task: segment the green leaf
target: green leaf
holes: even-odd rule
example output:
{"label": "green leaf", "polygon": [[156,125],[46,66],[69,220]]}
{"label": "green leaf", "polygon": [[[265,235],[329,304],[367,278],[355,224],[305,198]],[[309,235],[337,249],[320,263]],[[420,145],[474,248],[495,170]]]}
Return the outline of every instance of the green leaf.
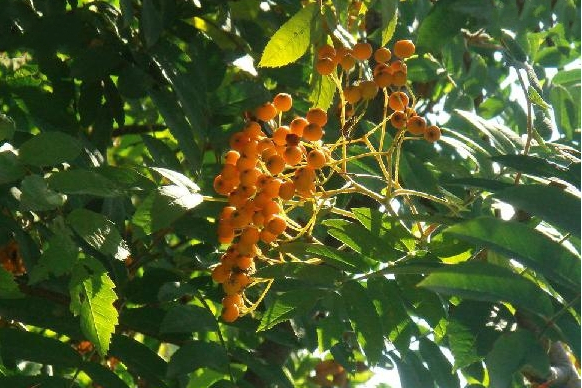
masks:
{"label": "green leaf", "polygon": [[165,142],[155,137],[147,135],[142,135],[142,140],[147,148],[154,161],[155,165],[165,167],[169,169],[180,170],[180,163],[176,156],[176,152],[169,147]]}
{"label": "green leaf", "polygon": [[325,220],[322,224],[328,227],[328,233],[335,238],[348,246],[356,252],[373,259],[383,262],[391,261],[402,255],[393,246],[389,241],[383,239],[379,236],[372,233],[362,226],[342,219]]}
{"label": "green leaf", "polygon": [[581,231],[580,218],[581,209],[580,198],[575,196],[564,190],[555,186],[543,185],[520,185],[507,188],[495,194],[494,197],[510,204],[519,209],[523,210],[575,235],[580,235]]}
{"label": "green leaf", "polygon": [[291,253],[299,257],[311,258],[318,257],[322,259],[328,264],[342,270],[348,271],[354,273],[361,273],[371,268],[375,263],[374,261],[364,256],[338,250],[329,246],[320,244],[311,244],[299,242],[294,242],[283,244],[279,247],[279,251],[287,253]]}
{"label": "green leaf", "polygon": [[398,0],[383,0],[385,1],[380,1],[383,26],[382,33],[381,45],[382,47],[386,46],[393,36],[395,31],[398,18]]}
{"label": "green leaf", "polygon": [[52,174],[48,179],[48,183],[51,188],[66,194],[80,194],[91,195],[101,197],[114,197],[123,194],[123,191],[113,182],[94,170],[78,169],[70,169]]}
{"label": "green leaf", "polygon": [[79,388],[78,384],[74,382],[71,382],[71,379],[58,376],[33,376],[16,375],[12,376],[0,376],[0,386],[14,388],[38,388]]}
{"label": "green leaf", "polygon": [[451,364],[447,358],[444,355],[438,345],[437,345],[432,341],[426,338],[421,338],[419,341],[419,350],[422,357],[426,363],[438,387],[443,388],[451,388],[460,387],[460,381],[458,375],[454,372]]}
{"label": "green leaf", "polygon": [[453,295],[469,299],[494,302],[501,301],[506,301],[516,306],[525,308],[533,312],[549,316],[553,311],[550,299],[535,283],[522,277],[503,267],[481,262],[467,262],[448,266],[433,272],[420,282],[419,286],[424,287],[436,292],[448,295]]}
{"label": "green leaf", "polygon": [[13,139],[12,138],[16,129],[16,127],[13,119],[6,115],[2,113],[0,113],[0,141]]}
{"label": "green leaf", "polygon": [[251,352],[247,350],[239,348],[235,348],[230,350],[233,356],[240,364],[248,366],[249,369],[257,375],[264,381],[266,381],[273,386],[284,388],[294,388],[295,386],[289,379],[288,375],[285,373],[283,368],[269,360],[264,360],[258,357],[257,356],[256,352]]}
{"label": "green leaf", "polygon": [[580,69],[574,69],[570,70],[562,70],[557,73],[552,79],[552,83],[557,84],[564,85],[575,84],[579,84],[581,80],[581,73]]}
{"label": "green leaf", "polygon": [[102,365],[95,362],[84,362],[81,367],[81,368],[91,379],[94,383],[104,387],[111,388],[128,388],[128,385],[122,380],[112,371],[108,368]]}
{"label": "green leaf", "polygon": [[214,342],[195,340],[184,343],[173,355],[168,365],[168,377],[172,378],[198,370],[200,368],[210,368],[219,372],[228,373],[228,368],[229,360],[225,348]]}
{"label": "green leaf", "polygon": [[300,314],[305,313],[313,307],[319,298],[323,296],[321,291],[314,289],[302,289],[300,290],[294,290],[277,295],[271,305],[267,309],[263,315],[260,323],[257,329],[257,332],[268,330],[279,323],[291,319]]}
{"label": "green leaf", "polygon": [[5,298],[9,299],[20,298],[24,296],[19,289],[18,285],[15,280],[13,275],[9,272],[0,264],[0,298]]}
{"label": "green leaf", "polygon": [[522,142],[518,135],[506,126],[492,121],[485,120],[472,112],[458,109],[455,109],[454,112],[465,120],[476,129],[488,137],[492,141],[495,148],[499,151],[505,154],[510,154],[514,153],[516,147],[522,147]]}
{"label": "green leaf", "polygon": [[318,7],[315,3],[306,6],[302,9],[279,28],[271,38],[267,44],[261,57],[259,64],[260,67],[280,67],[298,60],[307,50],[311,41],[311,36],[312,22],[316,14]]}
{"label": "green leaf", "polygon": [[147,47],[152,47],[159,39],[163,30],[163,16],[154,4],[154,0],[143,0],[142,9],[140,20],[140,26],[144,36]]}
{"label": "green leaf", "polygon": [[566,167],[557,164],[540,157],[527,155],[500,155],[492,158],[493,161],[535,177],[555,177],[566,181],[578,186],[580,185],[580,170],[574,171]]}
{"label": "green leaf", "polygon": [[351,281],[345,283],[341,290],[341,294],[350,319],[355,326],[356,332],[360,334],[362,339],[362,346],[365,354],[368,360],[372,365],[376,364],[380,360],[384,346],[382,323],[374,305],[365,288],[359,283],[355,281]]}
{"label": "green leaf", "polygon": [[330,76],[324,76],[316,74],[313,79],[313,86],[311,89],[311,93],[308,100],[312,103],[312,107],[321,109],[326,110],[330,107],[333,102],[336,90],[336,86],[333,80]]}
{"label": "green leaf", "polygon": [[1,185],[17,180],[21,178],[25,175],[26,171],[24,167],[20,162],[17,156],[11,149],[7,149],[7,150],[0,152],[0,185]]}
{"label": "green leaf", "polygon": [[38,333],[9,328],[0,328],[0,352],[3,359],[17,359],[24,360],[61,367],[66,367],[73,368],[79,366],[82,361],[81,356],[70,346],[56,339],[45,336]]}
{"label": "green leaf", "polygon": [[489,374],[490,386],[498,388],[509,388],[513,379],[514,374],[520,371],[523,367],[528,366],[537,372],[535,375],[546,378],[550,377],[550,366],[548,356],[543,348],[534,334],[525,330],[519,329],[516,331],[503,335],[496,341],[492,350],[487,356],[485,360]]}
{"label": "green leaf", "polygon": [[536,89],[531,86],[528,89],[528,100],[542,108],[544,110],[548,110],[551,106],[546,102],[544,100],[540,95]]}
{"label": "green leaf", "polygon": [[81,329],[83,333],[95,346],[98,352],[103,356],[107,353],[112,335],[118,322],[118,314],[117,310],[113,304],[117,300],[117,296],[114,291],[115,286],[106,273],[101,273],[90,276],[82,281],[78,288],[78,292],[82,300],[80,308]]}
{"label": "green leaf", "polygon": [[[420,26],[418,27],[417,46],[431,52],[437,52],[458,33],[467,20],[466,15],[456,11],[455,7],[458,5],[459,1],[453,0],[445,0],[434,3],[429,13],[421,22]],[[446,23],[442,22],[446,19]]]}
{"label": "green leaf", "polygon": [[128,257],[130,253],[126,244],[116,228],[115,224],[102,215],[85,209],[78,208],[72,211],[68,216],[66,221],[81,238],[92,247],[104,254],[113,256],[119,260],[124,260]]}
{"label": "green leaf", "polygon": [[23,163],[35,166],[50,166],[65,162],[69,162],[75,159],[81,153],[81,145],[76,139],[62,132],[43,132],[33,137],[22,144],[19,150],[19,158]]}
{"label": "green leaf", "polygon": [[479,217],[447,228],[443,233],[448,233],[458,238],[482,245],[505,254],[538,271],[549,279],[576,289],[580,288],[580,259],[563,246],[535,230],[522,223],[502,220],[490,217]]}
{"label": "green leaf", "polygon": [[150,383],[157,387],[164,388],[169,388],[164,381],[168,365],[160,356],[145,345],[127,336],[114,333],[109,353],[110,355],[119,359],[127,366],[130,371],[146,379]]}
{"label": "green leaf", "polygon": [[157,167],[152,168],[152,170],[158,173],[171,182],[175,185],[181,187],[186,188],[192,192],[200,192],[200,187],[189,178],[185,175],[179,172],[173,170]]}
{"label": "green leaf", "polygon": [[30,283],[33,284],[45,279],[51,274],[57,277],[69,273],[76,263],[79,251],[79,247],[74,242],[70,234],[70,230],[63,226],[55,228],[53,236],[48,241],[48,246],[43,252],[36,266],[31,270],[30,277]]}
{"label": "green leaf", "polygon": [[255,276],[261,278],[286,279],[296,279],[306,284],[321,286],[325,288],[333,287],[336,281],[342,278],[342,273],[335,268],[322,264],[312,264],[297,262],[285,262],[283,263],[270,265],[262,268],[256,272]]}
{"label": "green leaf", "polygon": [[39,175],[29,175],[22,180],[21,187],[21,193],[20,197],[21,205],[21,210],[44,211],[51,210],[61,206],[65,203],[66,196],[49,189],[48,189],[46,181]]}
{"label": "green leaf", "polygon": [[169,310],[162,321],[160,328],[160,333],[177,333],[190,332],[213,331],[217,329],[217,324],[215,318],[207,309],[193,305],[180,305]]}
{"label": "green leaf", "polygon": [[246,81],[239,81],[237,82],[231,82],[221,85],[219,89],[211,96],[212,109],[216,114],[225,115],[238,115],[242,111],[255,109],[259,101],[267,101],[271,98],[269,93],[262,83]]}

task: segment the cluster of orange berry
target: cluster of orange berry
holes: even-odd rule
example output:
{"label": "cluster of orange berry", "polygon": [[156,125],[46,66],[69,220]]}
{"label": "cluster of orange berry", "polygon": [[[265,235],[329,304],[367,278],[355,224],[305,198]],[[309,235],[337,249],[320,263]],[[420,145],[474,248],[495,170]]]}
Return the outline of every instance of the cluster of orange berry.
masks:
{"label": "cluster of orange berry", "polygon": [[[223,208],[218,221],[218,239],[221,244],[230,244],[212,273],[212,279],[221,284],[226,295],[223,300],[222,319],[228,322],[235,321],[245,307],[243,291],[251,283],[255,267],[254,261],[261,253],[259,242],[268,245],[277,240],[288,228],[288,221],[283,210],[284,201],[290,200],[296,195],[306,199],[316,192],[317,171],[326,165],[328,158],[327,153],[320,141],[324,133],[323,128],[327,122],[327,113],[319,108],[310,109],[304,117],[296,117],[287,125],[280,125],[283,112],[289,111],[292,106],[292,96],[281,92],[273,100],[258,107],[255,111],[256,120],[248,121],[243,130],[235,133],[230,139],[230,150],[226,153],[221,173],[214,179],[214,188],[217,193],[228,197],[228,205]],[[260,121],[273,128],[271,136],[264,133]]]}
{"label": "cluster of orange berry", "polygon": [[334,360],[324,360],[315,365],[315,377],[311,380],[322,387],[343,387],[347,386],[347,375],[346,371],[343,366]]}
{"label": "cluster of orange berry", "polygon": [[361,100],[370,100],[374,98],[380,89],[386,89],[390,92],[388,105],[394,112],[391,117],[391,124],[398,129],[407,129],[411,134],[422,136],[429,142],[436,142],[440,137],[441,132],[439,127],[427,125],[426,120],[416,114],[413,108],[409,106],[409,96],[402,90],[407,84],[407,66],[405,61],[415,53],[415,44],[409,40],[398,40],[393,47],[393,53],[389,48],[381,47],[374,51],[372,46],[366,42],[360,42],[355,44],[351,50],[340,45],[336,47],[326,44],[320,47],[317,51],[316,71],[322,75],[328,75],[335,74],[338,65],[348,74],[355,68],[357,63],[367,61],[373,56],[375,63],[372,73],[374,80],[356,80],[342,89],[343,97],[346,104],[345,109],[346,116],[352,116],[355,111],[353,107]]}
{"label": "cluster of orange berry", "polygon": [[5,245],[0,248],[0,265],[7,271],[17,276],[21,275],[27,272],[25,268],[18,244],[15,240],[11,240]]}

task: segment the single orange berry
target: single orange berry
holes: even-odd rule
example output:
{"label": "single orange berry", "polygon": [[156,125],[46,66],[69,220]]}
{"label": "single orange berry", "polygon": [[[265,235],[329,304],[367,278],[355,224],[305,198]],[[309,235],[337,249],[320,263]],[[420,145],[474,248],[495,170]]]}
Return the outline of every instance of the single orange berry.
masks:
{"label": "single orange berry", "polygon": [[437,126],[432,125],[432,126],[427,127],[424,133],[424,139],[431,143],[439,140],[441,136],[441,131],[439,127]]}
{"label": "single orange berry", "polygon": [[389,99],[388,103],[389,107],[395,111],[403,111],[407,108],[409,101],[409,99],[407,95],[403,92],[393,92],[389,97]]}
{"label": "single orange berry", "polygon": [[261,192],[267,195],[268,197],[273,198],[277,197],[279,192],[280,187],[282,183],[281,179],[275,178],[274,178],[265,184]]}
{"label": "single orange berry", "polygon": [[223,307],[226,307],[234,305],[240,306],[244,305],[244,301],[242,295],[240,294],[232,294],[234,295],[229,295],[225,296],[222,300],[222,303]]}
{"label": "single orange berry", "polygon": [[252,221],[253,225],[260,227],[264,225],[265,220],[265,216],[259,211],[258,211],[253,214]]}
{"label": "single orange berry", "polygon": [[361,90],[362,98],[365,100],[370,100],[374,98],[377,94],[378,92],[378,87],[374,81],[362,81],[359,86]]}
{"label": "single orange berry", "polygon": [[239,308],[236,304],[233,304],[223,308],[221,315],[223,321],[230,323],[234,322],[239,317],[240,313]]}
{"label": "single orange berry", "polygon": [[356,59],[350,54],[348,53],[342,57],[340,61],[340,64],[342,68],[346,71],[348,71],[355,67],[356,61]]}
{"label": "single orange berry", "polygon": [[372,47],[369,43],[365,42],[360,42],[355,44],[352,50],[352,55],[357,59],[361,61],[362,61],[366,60],[370,58],[372,54]]}
{"label": "single orange berry", "polygon": [[240,156],[239,152],[235,150],[229,150],[225,155],[225,164],[237,165],[236,164],[236,163]]}
{"label": "single orange berry", "polygon": [[243,133],[244,133],[251,139],[256,139],[260,137],[264,136],[260,124],[255,121],[249,121],[245,126],[244,130],[243,128]]}
{"label": "single orange berry", "polygon": [[305,140],[312,141],[316,141],[320,140],[323,136],[323,131],[320,125],[319,125],[315,123],[311,123],[304,128],[303,137]]}
{"label": "single orange berry", "polygon": [[265,121],[269,121],[275,118],[277,114],[278,113],[276,108],[273,104],[269,102],[266,102],[260,106],[256,108],[255,113],[256,117],[260,120]]}
{"label": "single orange berry", "polygon": [[230,268],[227,267],[221,264],[217,265],[212,271],[211,276],[214,281],[218,283],[223,283],[229,279],[231,272]]}
{"label": "single orange berry", "polygon": [[334,58],[336,55],[336,50],[331,45],[327,44],[323,45],[324,46],[319,47],[317,51],[317,55],[318,59],[325,58],[325,57],[330,58]]}
{"label": "single orange berry", "polygon": [[400,58],[407,58],[413,55],[415,51],[415,47],[414,43],[410,40],[400,40],[396,42],[395,43],[393,48],[394,50],[394,54]]}
{"label": "single orange berry", "polygon": [[[248,270],[252,266],[254,261],[252,256],[247,255],[242,255],[242,254],[236,257],[236,265],[239,269],[244,270]],[[258,233],[257,236],[258,238]]]}
{"label": "single orange berry", "polygon": [[283,156],[287,164],[291,166],[294,166],[300,163],[303,155],[301,148],[297,146],[287,146],[285,152]]}
{"label": "single orange berry", "polygon": [[387,48],[383,47],[377,49],[374,53],[374,58],[377,63],[386,63],[391,59],[392,55],[391,51]]}
{"label": "single orange berry", "polygon": [[267,159],[265,163],[266,166],[268,170],[272,175],[276,175],[282,172],[285,168],[285,160],[279,155],[273,155]]}
{"label": "single orange berry", "polygon": [[415,135],[423,135],[426,129],[426,123],[425,119],[419,116],[413,116],[407,120],[406,126],[408,131]]}
{"label": "single orange berry", "polygon": [[393,75],[386,71],[382,71],[374,77],[374,81],[379,88],[385,88],[393,84]]}
{"label": "single orange berry", "polygon": [[335,69],[336,65],[333,60],[327,57],[323,57],[325,58],[318,59],[315,66],[318,73],[322,75],[328,75],[332,73]]}
{"label": "single orange berry", "polygon": [[265,227],[267,231],[275,235],[279,235],[284,232],[287,226],[285,219],[278,215],[275,215],[268,221]]}
{"label": "single orange berry", "polygon": [[277,110],[281,112],[285,112],[290,110],[292,106],[292,97],[290,94],[284,93],[279,93],[274,97],[273,102],[273,103]]}
{"label": "single orange berry", "polygon": [[391,72],[394,73],[398,71],[403,71],[401,72],[407,73],[407,66],[403,61],[399,60],[392,61],[389,67]]}
{"label": "single orange berry", "polygon": [[309,123],[313,123],[317,124],[322,127],[327,123],[327,114],[323,109],[319,108],[312,108],[306,113],[306,118]]}
{"label": "single orange berry", "polygon": [[260,239],[263,243],[268,244],[269,244],[276,240],[277,236],[265,229],[263,229],[260,233]]}
{"label": "single orange berry", "polygon": [[255,168],[258,161],[258,158],[255,156],[249,156],[243,155],[237,160],[236,167],[239,171],[243,171],[247,169],[251,169]]}
{"label": "single orange berry", "polygon": [[313,149],[308,153],[307,158],[307,165],[312,168],[314,169],[318,169],[322,168],[325,164],[326,163],[326,159],[325,155],[322,151],[317,149]]}
{"label": "single orange berry", "polygon": [[405,127],[407,122],[405,113],[401,111],[396,111],[390,116],[390,121],[393,127],[397,129],[401,129]]}
{"label": "single orange berry", "polygon": [[262,213],[267,221],[274,215],[281,213],[282,210],[281,207],[276,201],[270,200],[271,201],[267,201],[262,209]]}
{"label": "single orange berry", "polygon": [[407,81],[407,74],[404,72],[400,71],[396,71],[392,76],[392,84],[399,87],[405,86]]}
{"label": "single orange berry", "polygon": [[252,168],[254,169],[248,169],[241,171],[239,176],[240,180],[240,185],[243,186],[255,186],[257,181],[258,176],[262,173],[256,168]]}
{"label": "single orange berry", "polygon": [[344,99],[345,99],[347,103],[354,104],[358,102],[361,98],[361,91],[359,87],[355,86],[347,86],[343,91],[344,95]]}
{"label": "single orange berry", "polygon": [[244,229],[240,236],[240,240],[239,238],[240,243],[246,244],[248,245],[255,244],[259,239],[259,231],[257,228],[253,227],[249,227]]}
{"label": "single orange berry", "polygon": [[232,214],[236,208],[232,206],[225,206],[221,211],[219,218],[221,220],[229,220]]}
{"label": "single orange berry", "polygon": [[243,146],[250,140],[248,136],[243,132],[236,132],[231,136],[229,140],[229,144],[231,148],[238,151],[242,150]]}
{"label": "single orange berry", "polygon": [[279,189],[279,193],[278,194],[281,199],[286,200],[291,200],[295,193],[295,187],[293,181],[287,181],[282,183]]}
{"label": "single orange berry", "polygon": [[383,72],[386,72],[393,73],[392,69],[387,65],[383,63],[380,63],[376,65],[373,70],[373,76],[375,77],[379,74]]}

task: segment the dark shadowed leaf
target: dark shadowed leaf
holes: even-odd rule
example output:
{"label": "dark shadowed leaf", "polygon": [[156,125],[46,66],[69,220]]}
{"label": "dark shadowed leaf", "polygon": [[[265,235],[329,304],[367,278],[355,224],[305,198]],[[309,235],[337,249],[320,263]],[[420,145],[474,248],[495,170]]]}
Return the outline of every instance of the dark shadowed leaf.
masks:
{"label": "dark shadowed leaf", "polygon": [[200,368],[209,368],[224,373],[228,373],[228,362],[229,362],[225,348],[215,342],[211,342],[195,340],[184,343],[173,355],[168,365],[168,377],[172,378],[182,374],[193,372]]}
{"label": "dark shadowed leaf", "polygon": [[65,162],[69,162],[75,159],[81,153],[81,145],[76,139],[62,132],[44,132],[35,136],[21,145],[19,152],[19,158],[23,163],[38,166],[50,166]]}

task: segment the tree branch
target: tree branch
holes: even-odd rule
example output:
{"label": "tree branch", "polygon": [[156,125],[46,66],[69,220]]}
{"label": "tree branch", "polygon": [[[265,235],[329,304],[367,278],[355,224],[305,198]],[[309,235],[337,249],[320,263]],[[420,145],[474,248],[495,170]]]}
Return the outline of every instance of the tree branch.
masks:
{"label": "tree branch", "polygon": [[112,137],[117,137],[129,134],[138,134],[151,132],[164,131],[167,127],[166,125],[156,124],[152,124],[140,125],[134,124],[136,125],[128,125],[118,128],[114,129],[112,133]]}

